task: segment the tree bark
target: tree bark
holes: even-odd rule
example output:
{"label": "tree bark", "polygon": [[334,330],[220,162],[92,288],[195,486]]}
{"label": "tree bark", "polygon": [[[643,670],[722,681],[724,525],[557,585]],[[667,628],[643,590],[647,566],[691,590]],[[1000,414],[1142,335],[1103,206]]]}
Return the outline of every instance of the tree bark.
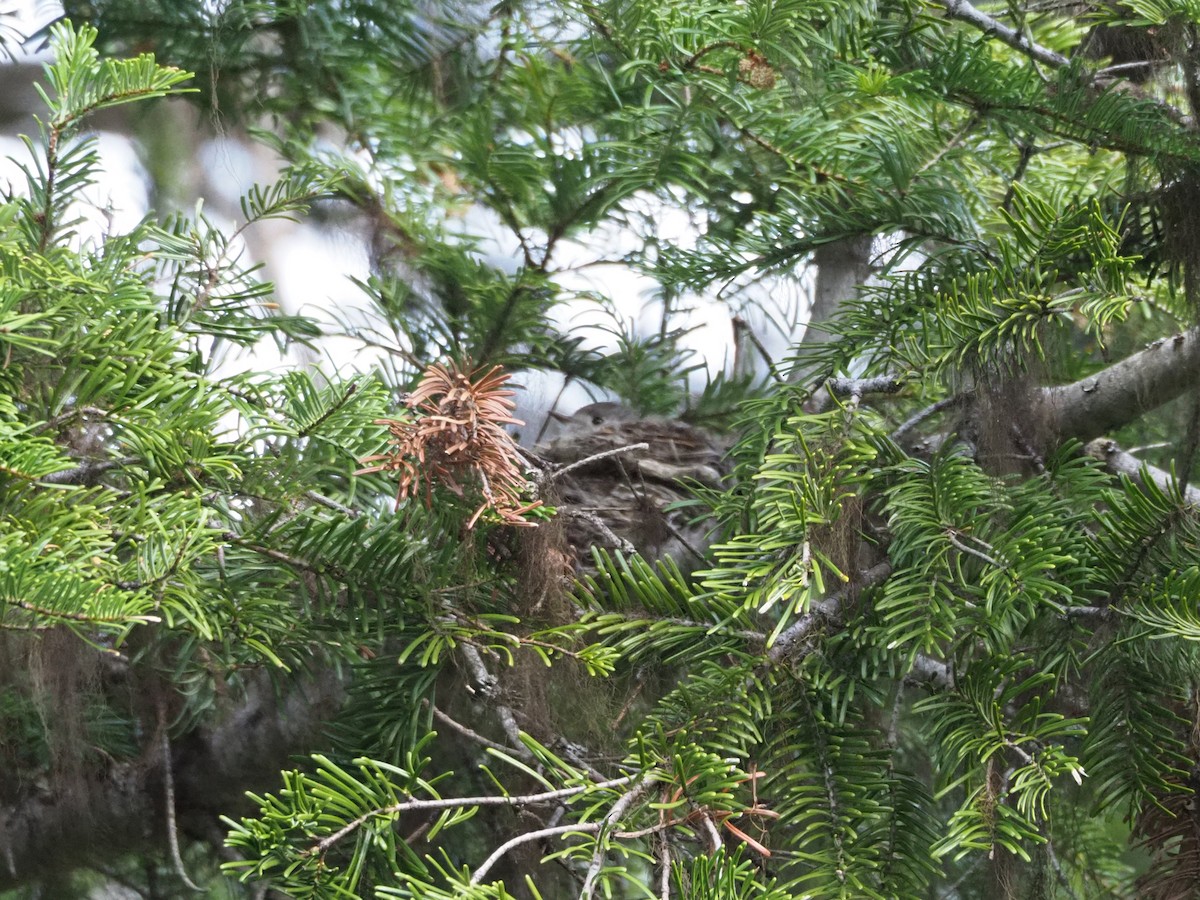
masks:
{"label": "tree bark", "polygon": [[1146,348],[1110,366],[1094,375],[1071,384],[1044,388],[1039,393],[1044,424],[1058,441],[1074,438],[1085,441],[1102,436],[1137,419],[1146,413],[1178,397],[1195,386],[1200,375],[1200,329],[1192,329],[1187,332],[1153,342]]}
{"label": "tree bark", "polygon": [[854,296],[858,287],[865,283],[870,274],[870,256],[873,240],[872,235],[856,235],[821,245],[814,251],[814,263],[817,273],[809,318],[797,352],[797,361],[790,374],[790,380],[797,383],[807,383],[824,374],[816,371],[816,364],[808,359],[813,351],[835,337],[828,326],[835,320],[843,303]]}

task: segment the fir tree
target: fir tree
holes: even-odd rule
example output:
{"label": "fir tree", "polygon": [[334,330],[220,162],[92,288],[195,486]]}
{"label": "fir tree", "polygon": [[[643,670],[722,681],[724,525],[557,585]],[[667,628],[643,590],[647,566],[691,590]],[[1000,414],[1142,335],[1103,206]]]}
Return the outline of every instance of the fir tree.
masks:
{"label": "fir tree", "polygon": [[[158,897],[184,884],[293,897],[1183,897],[1196,892],[1200,839],[1192,809],[1200,756],[1196,453],[1200,440],[1200,291],[1192,216],[1200,188],[1200,14],[1188,3],[682,2],[187,4],[67,3],[77,25],[59,24],[25,184],[0,206],[0,559],[7,864],[0,880],[80,892],[102,872]],[[387,365],[350,380],[311,370],[225,377],[214,364],[225,346],[317,337],[312,322],[276,314],[224,235],[200,218],[155,219],[92,242],[73,234],[79,192],[99,176],[86,118],[104,107],[179,91],[192,70],[199,103],[227,127],[260,126],[288,171],[244,201],[245,227],[316,204],[367,223],[374,273],[362,286],[378,317],[351,335],[389,352]],[[555,541],[550,468],[522,455],[500,428],[511,415],[500,371],[543,371],[610,391],[647,414],[680,411],[735,438],[725,486],[695,485],[695,513],[719,529],[705,565],[687,578],[671,562],[598,554],[593,572],[574,580]],[[564,287],[562,248],[571,241],[654,280],[662,325],[647,336],[617,321],[615,351],[595,352],[553,322],[562,302],[604,301]],[[720,294],[743,340],[741,376],[699,381],[680,326],[688,296]],[[760,330],[815,268],[811,327],[786,358],[764,360]],[[513,267],[492,265],[460,213],[489,213],[520,249]],[[668,207],[699,223],[696,242],[674,242],[654,221]],[[637,236],[634,251],[602,247],[616,233]]]}

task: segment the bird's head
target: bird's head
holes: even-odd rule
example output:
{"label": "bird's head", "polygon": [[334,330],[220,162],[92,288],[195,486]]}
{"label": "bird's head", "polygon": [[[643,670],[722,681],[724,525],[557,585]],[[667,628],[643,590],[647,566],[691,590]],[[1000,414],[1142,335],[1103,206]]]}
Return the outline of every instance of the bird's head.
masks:
{"label": "bird's head", "polygon": [[587,404],[568,416],[552,413],[552,417],[562,425],[561,433],[567,435],[583,435],[608,427],[622,423],[637,421],[641,418],[633,409],[620,403],[609,401]]}

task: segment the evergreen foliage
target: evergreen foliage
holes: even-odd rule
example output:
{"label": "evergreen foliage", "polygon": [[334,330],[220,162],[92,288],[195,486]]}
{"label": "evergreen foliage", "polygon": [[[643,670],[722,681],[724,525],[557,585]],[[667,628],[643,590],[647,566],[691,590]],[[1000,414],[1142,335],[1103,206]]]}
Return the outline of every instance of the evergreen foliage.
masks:
{"label": "evergreen foliage", "polygon": [[[1193,486],[1200,433],[1197,227],[1200,16],[1193,3],[1125,0],[1097,4],[646,0],[419,4],[379,2],[177,4],[89,0],[53,28],[42,113],[19,186],[0,205],[0,697],[11,866],[0,882],[82,894],[104,875],[160,897],[198,880],[215,896],[490,898],[1187,897],[1196,891],[1200,843],[1192,808],[1200,769],[1200,492]],[[688,578],[674,561],[597,554],[576,572],[555,542],[550,472],[509,444],[498,367],[546,373],[618,395],[648,414],[687,411],[732,435],[727,488],[696,487],[695,510],[719,532],[703,568]],[[196,99],[223,122],[256,124],[287,167],[278,183],[252,190],[233,234],[198,215],[149,218],[128,233],[84,231],[85,190],[101,176],[87,117],[110,106],[187,91],[195,72]],[[345,331],[387,357],[377,370],[348,378],[316,369],[227,375],[221,363],[234,349],[319,338],[314,322],[280,313],[237,249],[242,230],[311,208],[354,216],[368,228],[373,274],[361,287],[376,316]],[[777,314],[820,252],[868,234],[878,237],[873,276],[785,360],[701,385],[683,314],[697,292],[719,295],[751,330]],[[627,266],[655,284],[656,327],[644,331],[568,274],[583,259]],[[593,350],[560,314],[583,307],[610,312],[611,349]],[[64,855],[38,834],[101,832],[93,851]],[[255,742],[283,721],[314,726],[269,750]],[[694,236],[659,228],[668,210],[696,223]],[[494,225],[517,250],[501,262],[485,231]]]}

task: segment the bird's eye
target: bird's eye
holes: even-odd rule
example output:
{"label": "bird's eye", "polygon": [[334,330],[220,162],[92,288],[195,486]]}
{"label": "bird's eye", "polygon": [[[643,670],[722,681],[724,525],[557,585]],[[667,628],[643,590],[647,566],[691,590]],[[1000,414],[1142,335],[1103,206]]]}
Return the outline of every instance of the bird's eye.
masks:
{"label": "bird's eye", "polygon": [[602,416],[597,415],[592,417],[591,421],[592,425],[597,426],[602,425],[604,420]]}

